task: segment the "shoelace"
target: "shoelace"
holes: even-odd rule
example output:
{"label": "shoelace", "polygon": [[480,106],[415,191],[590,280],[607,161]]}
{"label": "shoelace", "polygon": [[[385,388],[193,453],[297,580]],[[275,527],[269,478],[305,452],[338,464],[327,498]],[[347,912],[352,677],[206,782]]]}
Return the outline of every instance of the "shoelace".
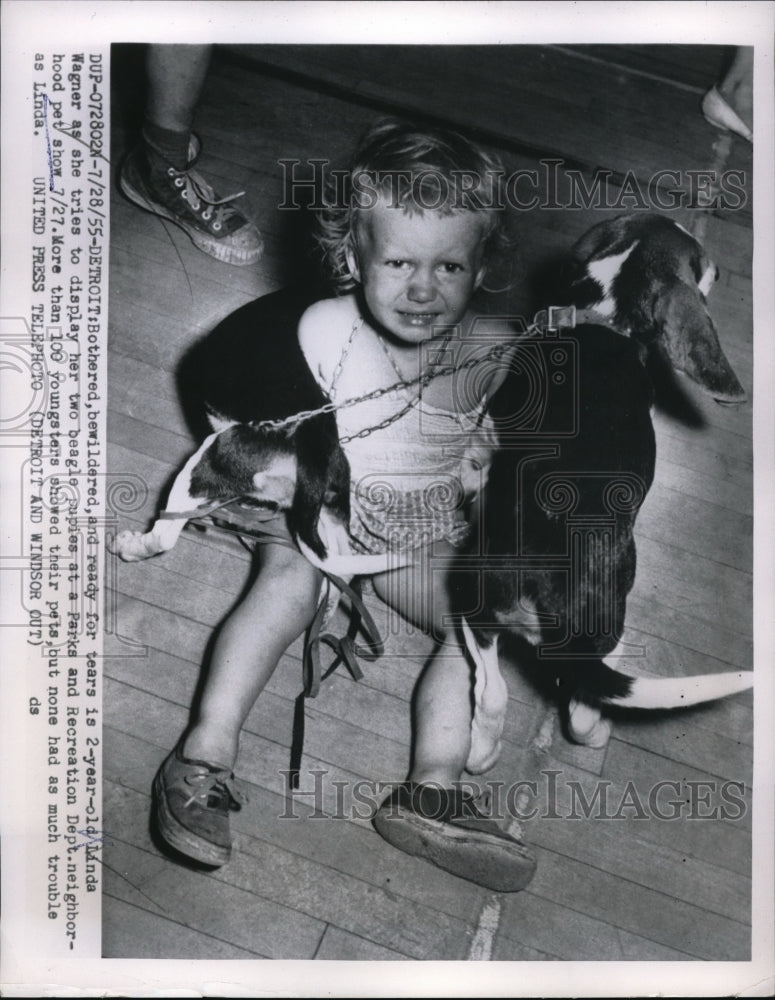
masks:
{"label": "shoelace", "polygon": [[217,200],[213,189],[198,172],[190,168],[182,172],[177,171],[170,166],[168,173],[176,187],[181,188],[181,196],[189,205],[193,211],[198,212],[203,204],[207,206],[202,212],[202,219],[208,223],[214,214],[212,229],[217,232],[221,230],[225,221],[237,212],[230,203],[245,194],[244,190]]}
{"label": "shoelace", "polygon": [[196,801],[206,807],[208,797],[212,791],[222,789],[226,791],[229,796],[229,808],[237,812],[247,800],[247,796],[238,789],[232,775],[226,771],[218,771],[216,772],[204,772],[186,776],[185,782],[191,786],[196,786],[190,797],[183,805],[187,807]]}

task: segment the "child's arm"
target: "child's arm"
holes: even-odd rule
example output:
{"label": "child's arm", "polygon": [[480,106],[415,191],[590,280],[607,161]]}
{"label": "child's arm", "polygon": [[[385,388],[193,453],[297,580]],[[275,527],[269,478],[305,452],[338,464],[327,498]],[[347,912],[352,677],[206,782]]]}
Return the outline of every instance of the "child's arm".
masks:
{"label": "child's arm", "polygon": [[317,302],[307,308],[301,318],[298,329],[298,340],[309,367],[319,385],[327,392],[332,383],[336,368],[352,328],[353,322],[357,319],[358,311],[352,295],[347,295],[339,298],[329,298]]}

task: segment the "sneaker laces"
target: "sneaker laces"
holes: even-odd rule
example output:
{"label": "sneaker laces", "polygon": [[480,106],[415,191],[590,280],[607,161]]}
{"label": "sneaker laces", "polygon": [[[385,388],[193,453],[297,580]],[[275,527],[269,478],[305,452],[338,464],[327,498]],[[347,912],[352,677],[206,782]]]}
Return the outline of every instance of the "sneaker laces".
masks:
{"label": "sneaker laces", "polygon": [[231,811],[239,811],[247,801],[247,796],[237,786],[234,776],[230,772],[224,770],[212,772],[203,772],[187,775],[184,780],[190,786],[195,786],[191,795],[184,804],[185,808],[195,802],[207,808],[208,798],[212,792],[221,793],[225,791],[229,798],[228,806]]}
{"label": "sneaker laces", "polygon": [[238,212],[230,203],[239,198],[244,196],[245,192],[241,191],[223,198],[217,198],[213,189],[198,172],[190,167],[184,171],[177,171],[171,166],[167,172],[173,179],[176,187],[182,188],[181,196],[189,205],[193,211],[198,212],[204,203],[207,207],[201,212],[203,220],[209,222],[214,215],[213,228],[216,232],[223,228],[224,222]]}

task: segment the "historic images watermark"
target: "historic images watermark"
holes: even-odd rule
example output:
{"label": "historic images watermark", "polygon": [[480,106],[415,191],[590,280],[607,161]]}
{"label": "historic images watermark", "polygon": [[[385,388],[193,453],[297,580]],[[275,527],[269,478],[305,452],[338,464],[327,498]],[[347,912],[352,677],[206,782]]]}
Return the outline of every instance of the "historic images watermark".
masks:
{"label": "historic images watermark", "polygon": [[[583,781],[566,776],[562,770],[541,769],[535,779],[506,782],[495,780],[483,782],[459,781],[453,786],[456,791],[485,803],[486,814],[499,821],[561,820],[628,821],[742,821],[748,812],[748,789],[743,781],[733,780],[672,778],[660,780],[645,788],[630,780],[623,784],[603,779]],[[311,787],[291,790],[288,784],[290,771],[279,771],[284,787],[284,808],[278,819],[344,819],[369,820],[401,781],[347,780],[333,778],[325,768],[308,770]],[[386,808],[393,809],[388,800]]]}
{"label": "historic images watermark", "polygon": [[624,174],[600,167],[589,171],[569,166],[560,157],[537,160],[537,167],[510,171],[491,171],[486,178],[469,171],[452,170],[449,177],[432,170],[350,174],[348,170],[334,168],[328,159],[278,159],[283,175],[283,199],[278,207],[282,210],[306,209],[319,212],[333,205],[346,205],[352,200],[360,210],[372,208],[382,199],[392,206],[404,204],[408,198],[421,210],[499,210],[532,211],[537,209],[642,211],[673,211],[686,208],[737,211],[747,206],[746,175],[744,170],[685,169],[663,168],[644,178],[629,170]]}

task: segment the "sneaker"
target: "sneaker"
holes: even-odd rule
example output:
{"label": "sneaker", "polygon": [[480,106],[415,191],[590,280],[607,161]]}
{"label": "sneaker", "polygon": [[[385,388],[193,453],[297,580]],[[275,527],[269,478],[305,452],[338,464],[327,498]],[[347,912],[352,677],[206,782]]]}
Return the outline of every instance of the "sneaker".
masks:
{"label": "sneaker", "polygon": [[536,860],[533,854],[523,843],[500,828],[494,819],[483,814],[477,809],[471,796],[455,789],[445,789],[408,782],[397,787],[380,806],[373,819],[373,824],[380,835],[393,846],[409,854],[421,857],[438,867],[490,889],[506,892],[519,891],[529,884],[536,870]]}
{"label": "sneaker", "polygon": [[231,839],[229,827],[229,812],[239,810],[245,799],[234,786],[234,774],[226,768],[183,757],[178,746],[165,760],[156,775],[153,786],[154,810],[158,830],[163,839],[177,851],[201,863],[218,867],[229,861],[231,854]]}
{"label": "sneaker", "polygon": [[189,163],[186,170],[178,171],[143,142],[129,153],[122,166],[119,179],[121,190],[135,204],[180,226],[200,250],[225,263],[237,265],[249,265],[258,260],[263,250],[263,242],[256,226],[231,204],[243,191],[222,199],[193,167],[199,153],[199,141],[193,135],[189,147]]}

